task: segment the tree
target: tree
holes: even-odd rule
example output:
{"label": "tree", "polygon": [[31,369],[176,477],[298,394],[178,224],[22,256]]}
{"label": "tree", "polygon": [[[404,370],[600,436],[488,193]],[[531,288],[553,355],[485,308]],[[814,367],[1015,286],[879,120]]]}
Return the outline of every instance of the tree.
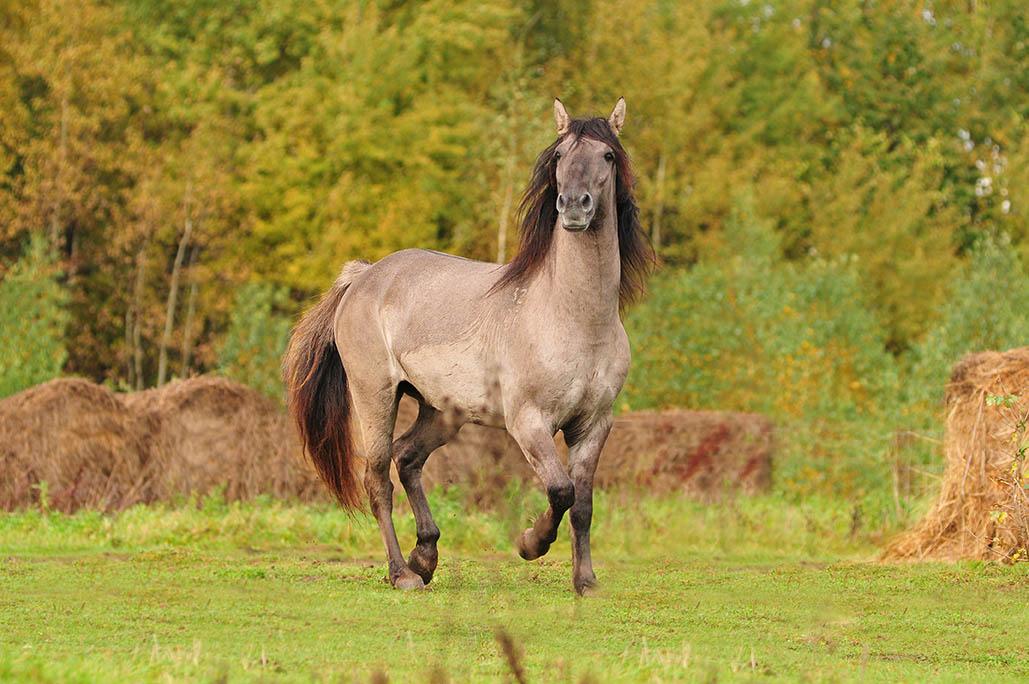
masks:
{"label": "tree", "polygon": [[52,249],[41,233],[37,232],[29,242],[23,257],[9,268],[0,283],[0,328],[5,332],[0,338],[0,398],[58,376],[61,372],[68,356],[64,341],[65,330],[69,321],[67,309],[68,295],[59,282],[60,275]]}

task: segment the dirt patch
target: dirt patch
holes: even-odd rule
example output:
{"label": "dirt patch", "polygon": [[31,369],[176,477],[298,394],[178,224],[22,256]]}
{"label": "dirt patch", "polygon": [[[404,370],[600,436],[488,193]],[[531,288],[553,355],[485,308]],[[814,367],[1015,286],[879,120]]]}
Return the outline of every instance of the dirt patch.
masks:
{"label": "dirt patch", "polygon": [[[115,510],[141,503],[209,493],[220,488],[228,500],[246,500],[261,495],[303,500],[329,500],[329,496],[302,455],[295,429],[280,405],[249,388],[222,378],[200,377],[171,383],[159,389],[121,395],[81,379],[58,379],[0,401],[0,508],[7,510],[40,505],[45,494],[47,505],[64,512],[84,508]],[[768,419],[750,414],[672,411],[631,413],[617,418],[597,472],[598,487],[630,486],[658,493],[677,492],[709,499],[727,491],[757,492],[769,487],[774,433]],[[467,424],[455,439],[432,456],[424,470],[425,486],[461,485],[475,501],[486,503],[513,480],[534,480],[534,475],[514,441],[503,431]],[[417,411],[414,401],[401,401],[397,435],[412,423]]]}
{"label": "dirt patch", "polygon": [[886,560],[958,559],[1014,560],[1025,558],[1029,542],[1029,502],[1024,461],[1016,457],[1017,450],[1026,443],[1025,420],[1029,412],[1029,347],[1003,352],[986,352],[967,356],[954,367],[946,394],[947,411],[944,450],[946,466],[939,498],[924,519],[889,545],[883,555]]}

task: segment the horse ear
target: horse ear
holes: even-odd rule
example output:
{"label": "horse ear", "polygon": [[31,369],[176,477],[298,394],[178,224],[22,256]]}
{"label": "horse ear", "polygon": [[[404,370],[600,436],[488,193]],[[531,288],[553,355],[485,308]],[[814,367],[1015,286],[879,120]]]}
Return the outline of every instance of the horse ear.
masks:
{"label": "horse ear", "polygon": [[613,109],[608,120],[609,124],[616,135],[619,135],[624,123],[626,111],[626,103],[624,97],[620,97]]}
{"label": "horse ear", "polygon": [[555,98],[553,108],[556,127],[558,135],[562,136],[568,132],[570,122],[570,118],[564,106],[559,99]]}

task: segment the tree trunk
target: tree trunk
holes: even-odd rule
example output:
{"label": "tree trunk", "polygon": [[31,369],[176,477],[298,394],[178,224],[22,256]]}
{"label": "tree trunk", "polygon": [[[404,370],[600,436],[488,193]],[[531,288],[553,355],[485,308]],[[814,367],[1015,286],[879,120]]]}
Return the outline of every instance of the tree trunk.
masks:
{"label": "tree trunk", "polygon": [[142,390],[144,383],[142,366],[143,356],[141,342],[141,323],[143,306],[142,302],[145,283],[146,261],[146,252],[150,244],[152,229],[148,224],[136,255],[135,274],[132,297],[126,315],[126,337],[129,353],[127,361],[129,385],[137,390]]}
{"label": "tree trunk", "polygon": [[660,249],[662,221],[664,206],[664,190],[666,170],[666,155],[663,151],[660,155],[656,174],[655,189],[655,203],[652,224],[652,241],[655,251]]}
{"label": "tree trunk", "polygon": [[497,249],[497,263],[506,263],[506,257],[508,226],[514,194],[513,179],[515,160],[515,150],[514,135],[512,141],[505,167],[504,196],[499,217]]}
{"label": "tree trunk", "polygon": [[190,259],[187,266],[190,277],[190,286],[185,320],[183,330],[183,337],[181,351],[181,365],[180,376],[184,378],[189,376],[191,357],[193,345],[193,337],[192,328],[196,310],[196,301],[198,293],[198,284],[196,279],[193,275],[193,270],[199,249],[195,246],[190,252]]}
{"label": "tree trunk", "polygon": [[184,201],[184,227],[173,266],[166,307],[165,324],[159,351],[157,386],[162,386],[167,379],[168,349],[173,329],[180,280],[183,263],[193,228],[190,203],[191,199],[191,186],[188,184]]}

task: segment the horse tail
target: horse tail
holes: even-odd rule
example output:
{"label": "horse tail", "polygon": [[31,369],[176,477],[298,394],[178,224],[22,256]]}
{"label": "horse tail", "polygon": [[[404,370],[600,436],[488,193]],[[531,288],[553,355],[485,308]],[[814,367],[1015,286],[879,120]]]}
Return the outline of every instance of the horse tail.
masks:
{"label": "horse tail", "polygon": [[339,304],[354,278],[369,266],[368,262],[353,261],[347,263],[335,283],[316,305],[304,314],[293,330],[283,364],[283,374],[286,386],[288,408],[294,419],[306,452],[319,475],[345,510],[356,510],[362,506],[362,497],[355,465],[355,456],[350,419],[350,404],[346,374],[335,342],[334,321]]}

